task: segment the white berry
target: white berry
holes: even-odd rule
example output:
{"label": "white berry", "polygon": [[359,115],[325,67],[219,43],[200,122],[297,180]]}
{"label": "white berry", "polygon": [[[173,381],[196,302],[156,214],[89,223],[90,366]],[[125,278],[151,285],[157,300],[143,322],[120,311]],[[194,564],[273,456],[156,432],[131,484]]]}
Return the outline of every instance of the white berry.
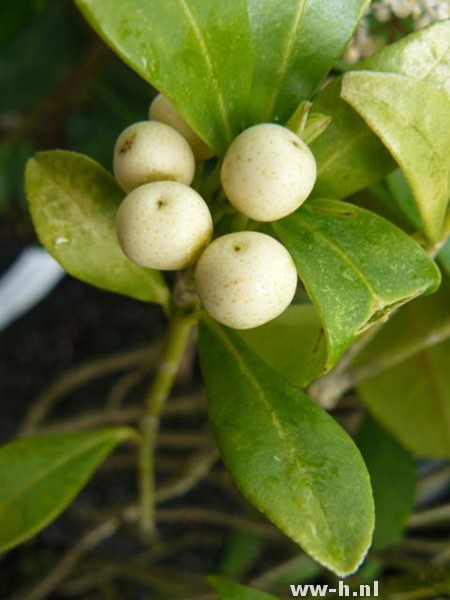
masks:
{"label": "white berry", "polygon": [[128,194],[120,206],[117,215],[117,233],[120,244],[125,254],[134,262],[145,267],[166,270],[182,269],[194,263],[210,240],[212,233],[212,220],[208,207],[202,198],[196,191],[182,183],[165,181],[145,184],[137,188]]}
{"label": "white berry", "polygon": [[316,165],[314,157],[308,147],[295,133],[284,127],[274,124],[266,123],[251,127],[240,134],[231,144],[224,159],[221,171],[222,186],[229,200],[235,208],[252,219],[265,222],[278,220],[292,213],[304,202],[311,192],[316,178]]}
{"label": "white berry", "polygon": [[113,168],[116,179],[122,188],[127,192],[139,186],[149,182],[166,180],[175,181],[188,185],[192,182],[195,172],[195,158],[187,141],[174,129],[165,124],[154,121],[143,121],[131,125],[122,132],[117,140],[114,150]]}
{"label": "white berry", "polygon": [[160,94],[152,101],[149,110],[149,119],[164,123],[176,130],[187,140],[190,145],[195,157],[199,161],[203,161],[213,157],[215,154],[197,134],[184,119],[173,104],[164,96]]}
{"label": "white berry", "polygon": [[296,291],[297,279],[296,268],[290,255],[281,243],[268,235],[256,232],[244,231],[225,235],[214,240],[205,250],[197,263],[195,276],[198,293],[205,309],[213,318],[225,325],[238,329],[245,329],[259,326],[271,320],[283,312],[291,302]]}

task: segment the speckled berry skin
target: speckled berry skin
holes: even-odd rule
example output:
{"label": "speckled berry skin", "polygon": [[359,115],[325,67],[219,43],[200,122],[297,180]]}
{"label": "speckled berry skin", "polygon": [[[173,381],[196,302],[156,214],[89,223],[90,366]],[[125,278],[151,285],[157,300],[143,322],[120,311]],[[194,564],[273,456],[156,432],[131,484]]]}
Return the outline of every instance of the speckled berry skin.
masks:
{"label": "speckled berry skin", "polygon": [[225,235],[214,240],[205,250],[197,263],[195,275],[197,291],[205,309],[213,318],[223,324],[236,329],[246,329],[259,326],[271,320],[283,312],[293,299],[297,284],[297,275],[295,266],[291,257],[285,248],[277,241],[268,235],[256,232],[244,231]]}
{"label": "speckled berry skin", "polygon": [[215,154],[213,150],[207,146],[205,142],[201,139],[180,114],[174,105],[164,96],[160,94],[153,100],[149,108],[149,119],[163,123],[168,125],[180,133],[189,143],[194,154],[196,160],[203,161],[213,157]]}
{"label": "speckled berry skin", "polygon": [[178,182],[188,185],[192,182],[195,172],[195,159],[189,144],[182,135],[168,125],[154,121],[142,121],[131,125],[122,132],[116,142],[114,149],[113,168],[114,174],[120,186],[128,192],[146,183],[165,180]]}
{"label": "speckled berry skin", "polygon": [[195,262],[212,237],[212,219],[207,205],[198,193],[186,185],[176,182],[163,181],[145,184],[130,192],[119,207],[116,223],[119,242],[125,254],[134,262],[145,267],[164,270],[173,270],[186,268]]}
{"label": "speckled berry skin", "polygon": [[252,219],[265,222],[275,221],[288,215],[294,211],[304,202],[311,192],[316,178],[316,165],[314,157],[306,144],[295,134],[287,128],[274,124],[267,123],[250,127],[234,139],[227,152],[221,168],[221,179],[223,188],[229,200],[235,208]]}

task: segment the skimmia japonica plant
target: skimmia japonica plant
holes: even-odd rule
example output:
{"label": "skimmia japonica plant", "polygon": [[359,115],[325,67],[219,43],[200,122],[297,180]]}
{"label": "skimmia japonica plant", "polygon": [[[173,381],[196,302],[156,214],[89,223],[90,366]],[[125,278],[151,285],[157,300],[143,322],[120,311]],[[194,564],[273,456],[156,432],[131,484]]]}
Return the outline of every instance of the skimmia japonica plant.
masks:
{"label": "skimmia japonica plant", "polygon": [[[87,156],[60,150],[39,153],[27,164],[26,187],[30,211],[40,241],[70,274],[98,288],[162,306],[169,320],[164,354],[145,399],[140,427],[113,427],[13,441],[0,451],[0,471],[7,482],[0,500],[0,547],[5,550],[32,536],[63,511],[115,445],[127,440],[138,447],[140,496],[138,515],[142,532],[153,533],[155,517],[154,451],[162,414],[187,344],[196,343],[207,398],[209,421],[222,458],[238,490],[263,514],[316,561],[341,577],[355,572],[373,543],[379,549],[399,536],[411,506],[414,486],[411,455],[445,458],[450,455],[450,395],[445,380],[450,367],[448,281],[449,271],[450,197],[450,21],[439,22],[387,46],[342,73],[333,70],[369,4],[368,0],[213,0],[128,0],[75,0],[82,14],[108,45],[159,93],[140,123],[131,123],[117,140],[111,174]],[[329,411],[351,389],[369,416],[363,424],[345,430]],[[426,359],[434,373],[434,393],[419,363]],[[221,597],[230,599],[222,583],[213,581]]]}

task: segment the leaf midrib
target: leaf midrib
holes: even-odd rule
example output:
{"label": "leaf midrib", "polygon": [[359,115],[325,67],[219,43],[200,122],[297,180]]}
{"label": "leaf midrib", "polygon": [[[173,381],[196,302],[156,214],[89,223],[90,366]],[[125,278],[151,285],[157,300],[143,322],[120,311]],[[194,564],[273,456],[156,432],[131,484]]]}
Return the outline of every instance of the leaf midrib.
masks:
{"label": "leaf midrib", "polygon": [[306,4],[306,0],[302,0],[299,4],[295,17],[292,28],[288,33],[284,47],[284,51],[279,62],[279,68],[275,74],[274,80],[272,86],[272,93],[267,100],[266,115],[273,116],[275,106],[278,98],[281,92],[284,88],[283,83],[290,63],[290,59],[294,50],[295,42],[302,24]]}
{"label": "leaf midrib", "polygon": [[[338,152],[328,156],[327,160],[321,163],[318,169],[317,176],[318,177],[324,173],[329,165],[338,159],[353,146],[364,138],[374,136],[371,130],[367,128],[364,132],[364,129],[359,135],[354,137],[346,144],[340,147]],[[448,64],[443,62],[447,55],[450,49],[450,43],[438,58],[431,64],[429,69],[419,77],[415,77],[413,78],[424,82],[448,96],[448,92],[429,81],[431,75],[440,64]],[[369,72],[383,72],[393,74],[406,75],[402,71],[398,70],[382,71],[382,64],[380,69],[376,61],[369,65]],[[365,66],[361,65],[361,70],[366,70]],[[430,47],[429,43],[421,42]]]}
{"label": "leaf midrib", "polygon": [[[365,92],[360,89],[353,90],[356,94],[365,98],[373,102],[374,101],[380,105],[387,112],[392,116],[396,117],[397,123],[398,121],[403,128],[403,122],[397,110],[393,109],[391,105],[383,99],[370,93]],[[432,154],[432,160],[435,164],[439,163],[440,154],[434,147],[431,141],[425,133],[425,132],[418,128],[414,122],[409,122],[407,126],[413,128],[414,131],[423,141]],[[397,153],[392,147],[388,150],[393,154],[397,154],[397,159],[400,163],[400,158]],[[438,171],[443,172],[443,168],[439,168]],[[345,100],[351,103],[348,99],[343,96]],[[372,119],[370,119],[371,123],[371,127],[373,126]],[[355,108],[359,113],[360,108]],[[366,115],[362,118],[366,119]]]}
{"label": "leaf midrib", "polygon": [[354,272],[367,290],[372,301],[371,306],[373,313],[384,308],[388,305],[383,298],[380,297],[358,266],[340,246],[340,245],[333,240],[329,238],[321,231],[309,223],[298,214],[299,219],[302,226],[311,233],[318,238],[339,257],[348,268]]}
{"label": "leaf midrib", "polygon": [[[77,200],[83,195],[77,190],[73,191],[74,189],[70,184],[60,180],[54,176],[54,170],[36,159],[37,164],[39,168],[52,183],[55,188],[61,192],[65,199],[63,203],[63,207],[70,206],[70,210],[78,212],[79,218],[79,224],[84,233],[88,232],[90,236],[105,241],[105,233],[107,234],[107,238],[111,238],[111,228],[108,226],[109,220],[95,220],[95,226],[86,227],[86,223],[93,222],[93,215]],[[62,204],[58,199],[57,204]],[[120,206],[118,202],[117,207]]]}
{"label": "leaf midrib", "polygon": [[218,108],[226,134],[227,140],[230,142],[233,136],[232,129],[227,111],[225,105],[223,94],[218,79],[217,74],[202,32],[199,27],[192,12],[186,2],[186,0],[178,0],[181,8],[185,15],[191,27],[194,36],[200,49],[200,53],[203,57],[207,68],[210,74],[210,78],[214,91],[214,97],[216,98]]}
{"label": "leaf midrib", "polygon": [[[417,79],[427,82],[434,87],[435,87],[441,91],[448,96],[448,91],[444,91],[444,89],[440,87],[435,86],[428,81],[431,75],[436,69],[439,65],[443,64],[443,61],[447,56],[450,50],[450,43],[445,49],[442,54],[442,55],[438,57],[430,67],[428,71]],[[422,42],[429,48],[431,48],[430,44],[427,42]]]}
{"label": "leaf midrib", "polygon": [[[286,448],[289,454],[292,458],[299,472],[304,472],[308,470],[307,466],[303,465],[296,455],[296,448],[290,442],[289,438],[284,431],[282,425],[277,416],[274,408],[267,399],[263,388],[251,371],[242,355],[231,342],[228,337],[222,329],[218,327],[213,328],[222,340],[229,352],[234,357],[244,376],[246,376],[250,384],[256,390],[256,396],[261,402],[268,414],[280,439]],[[311,483],[307,484],[312,493],[322,513],[324,521],[331,535],[336,538],[320,498]],[[208,322],[207,326],[212,327]]]}
{"label": "leaf midrib", "polygon": [[[29,493],[29,491],[47,477],[51,473],[60,469],[64,464],[69,463],[98,445],[103,445],[108,440],[109,436],[104,435],[101,439],[97,438],[90,443],[87,444],[69,456],[62,456],[61,459],[51,465],[50,468],[40,471],[36,477],[30,481],[26,481],[27,485],[21,488],[9,499],[7,503],[0,505],[0,520],[5,512],[9,507],[12,504],[21,496],[25,493]],[[110,439],[111,443],[117,440]]]}

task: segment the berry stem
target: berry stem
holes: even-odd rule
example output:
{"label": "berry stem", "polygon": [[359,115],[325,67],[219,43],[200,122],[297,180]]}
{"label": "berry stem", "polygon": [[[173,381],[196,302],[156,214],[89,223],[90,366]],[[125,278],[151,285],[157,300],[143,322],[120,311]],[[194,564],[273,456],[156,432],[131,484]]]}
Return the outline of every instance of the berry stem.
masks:
{"label": "berry stem", "polygon": [[[139,456],[140,514],[142,531],[147,538],[155,535],[155,462],[154,457],[156,441],[159,429],[161,415],[174,384],[193,326],[197,323],[196,302],[189,306],[183,305],[187,295],[175,289],[173,299],[172,311],[163,355],[154,379],[145,397],[145,414],[141,421],[142,438]],[[176,286],[179,288],[186,284],[180,277],[181,285]]]}

